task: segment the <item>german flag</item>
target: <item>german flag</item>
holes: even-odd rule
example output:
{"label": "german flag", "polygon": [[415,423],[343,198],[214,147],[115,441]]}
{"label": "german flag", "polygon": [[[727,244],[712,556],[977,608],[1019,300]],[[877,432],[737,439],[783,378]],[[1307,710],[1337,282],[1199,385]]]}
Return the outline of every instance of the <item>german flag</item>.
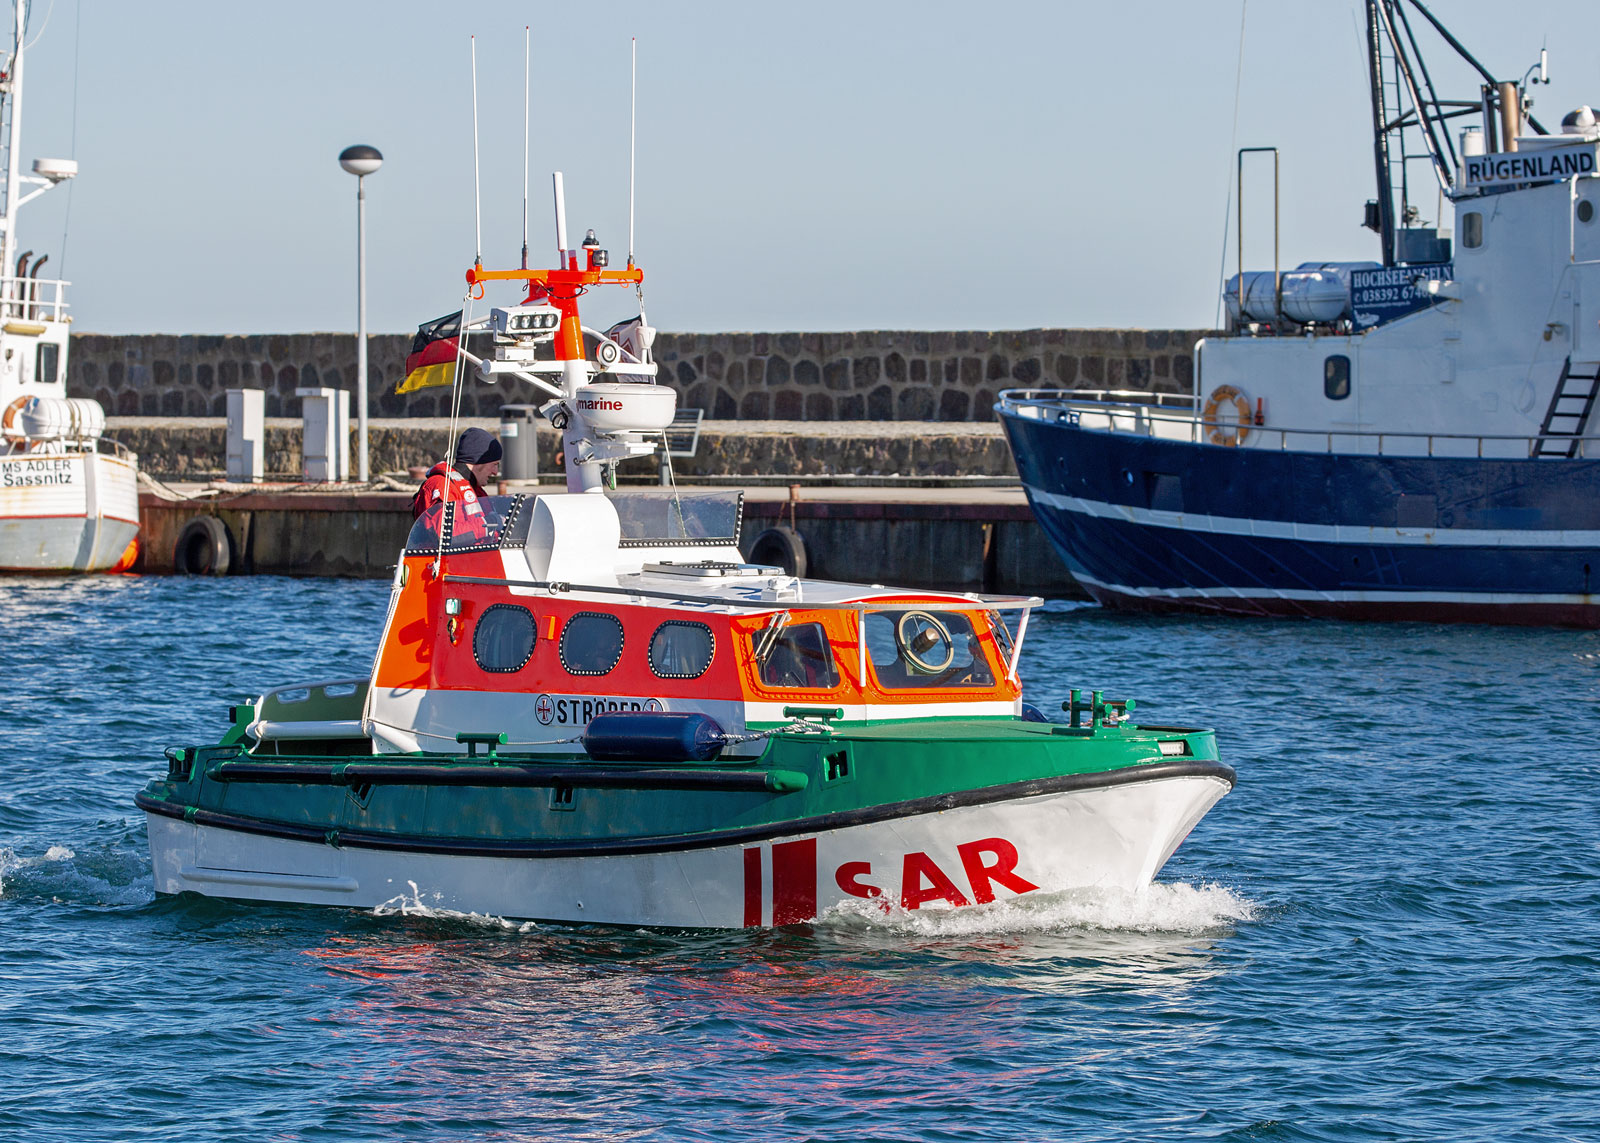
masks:
{"label": "german flag", "polygon": [[455,378],[462,312],[458,311],[420,325],[406,362],[406,375],[396,390],[396,394],[405,394],[422,388],[453,385]]}

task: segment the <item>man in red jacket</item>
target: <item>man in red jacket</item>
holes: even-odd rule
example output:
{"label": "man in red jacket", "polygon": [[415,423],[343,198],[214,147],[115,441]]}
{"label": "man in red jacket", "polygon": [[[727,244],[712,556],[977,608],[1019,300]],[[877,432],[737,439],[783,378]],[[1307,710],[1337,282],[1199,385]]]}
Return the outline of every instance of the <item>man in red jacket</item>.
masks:
{"label": "man in red jacket", "polygon": [[412,501],[413,520],[429,513],[431,527],[437,528],[436,516],[443,503],[455,502],[462,505],[455,515],[453,533],[460,536],[487,531],[479,498],[486,496],[485,485],[497,476],[503,448],[497,438],[482,429],[474,427],[462,432],[456,447],[453,467],[442,461],[430,469]]}

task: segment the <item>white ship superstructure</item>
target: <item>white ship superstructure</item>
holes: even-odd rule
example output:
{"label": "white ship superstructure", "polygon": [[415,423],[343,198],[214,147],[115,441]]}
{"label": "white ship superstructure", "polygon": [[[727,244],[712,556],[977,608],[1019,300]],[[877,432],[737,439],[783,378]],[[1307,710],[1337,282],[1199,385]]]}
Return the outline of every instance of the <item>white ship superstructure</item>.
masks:
{"label": "white ship superstructure", "polygon": [[65,391],[70,327],[65,281],[40,276],[49,256],[17,251],[16,218],[19,207],[77,173],[74,160],[35,159],[30,176],[20,172],[24,30],[27,25],[28,0],[17,0],[11,51],[0,73],[0,145],[4,151],[4,202],[0,206],[0,570],[42,572],[95,571],[126,566],[133,558],[138,527],[136,457],[104,436],[105,414],[96,401],[68,398]]}

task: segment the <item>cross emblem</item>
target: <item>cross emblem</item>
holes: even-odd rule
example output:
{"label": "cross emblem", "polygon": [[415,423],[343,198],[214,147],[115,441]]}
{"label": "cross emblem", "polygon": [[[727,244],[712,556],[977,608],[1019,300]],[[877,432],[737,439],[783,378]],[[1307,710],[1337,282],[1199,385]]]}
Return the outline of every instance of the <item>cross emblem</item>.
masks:
{"label": "cross emblem", "polygon": [[536,716],[542,725],[549,725],[554,718],[554,705],[548,694],[540,694],[536,700],[535,709]]}

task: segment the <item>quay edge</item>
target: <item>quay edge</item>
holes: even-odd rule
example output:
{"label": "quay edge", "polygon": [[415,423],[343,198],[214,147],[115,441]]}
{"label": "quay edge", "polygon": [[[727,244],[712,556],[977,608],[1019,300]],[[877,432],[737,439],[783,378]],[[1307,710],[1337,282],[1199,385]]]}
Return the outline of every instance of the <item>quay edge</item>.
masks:
{"label": "quay edge", "polygon": [[[896,582],[927,589],[996,591],[1081,599],[1086,598],[1042,533],[1019,488],[806,488],[791,502],[787,487],[746,488],[744,550],[769,528],[791,528],[802,537],[810,577],[850,582]],[[227,574],[266,574],[387,578],[412,524],[409,492],[271,490],[262,490],[175,501],[150,490],[140,494],[141,558],[135,570],[149,574],[174,574],[177,544],[192,522],[210,516],[225,528]],[[555,484],[517,487],[523,491],[561,491]]]}

